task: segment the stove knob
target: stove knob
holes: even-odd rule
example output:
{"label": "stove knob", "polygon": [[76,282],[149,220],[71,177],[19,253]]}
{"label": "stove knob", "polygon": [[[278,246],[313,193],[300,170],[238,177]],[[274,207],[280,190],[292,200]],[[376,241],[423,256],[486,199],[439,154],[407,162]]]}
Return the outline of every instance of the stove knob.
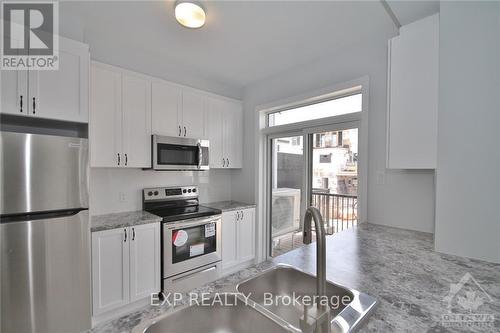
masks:
{"label": "stove knob", "polygon": [[197,193],[195,192],[197,191],[195,187],[192,191],[193,193]]}
{"label": "stove knob", "polygon": [[151,192],[150,190],[147,194],[148,196],[152,196],[153,194],[152,190]]}
{"label": "stove knob", "polygon": [[154,195],[156,196],[160,193],[158,191],[154,191]]}
{"label": "stove knob", "polygon": [[188,193],[191,193],[192,190],[190,189],[188,189]]}
{"label": "stove knob", "polygon": [[181,192],[186,193],[187,192],[186,189],[182,189],[184,190]]}

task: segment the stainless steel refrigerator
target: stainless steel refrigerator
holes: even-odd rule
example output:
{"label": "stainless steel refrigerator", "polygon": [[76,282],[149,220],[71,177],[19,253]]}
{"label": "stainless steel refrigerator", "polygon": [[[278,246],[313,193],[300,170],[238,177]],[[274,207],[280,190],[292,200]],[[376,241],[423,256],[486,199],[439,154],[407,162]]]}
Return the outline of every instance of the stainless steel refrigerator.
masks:
{"label": "stainless steel refrigerator", "polygon": [[0,210],[1,308],[1,333],[68,333],[88,330],[91,325],[90,236],[88,213],[88,145],[86,139],[21,133],[1,132]]}

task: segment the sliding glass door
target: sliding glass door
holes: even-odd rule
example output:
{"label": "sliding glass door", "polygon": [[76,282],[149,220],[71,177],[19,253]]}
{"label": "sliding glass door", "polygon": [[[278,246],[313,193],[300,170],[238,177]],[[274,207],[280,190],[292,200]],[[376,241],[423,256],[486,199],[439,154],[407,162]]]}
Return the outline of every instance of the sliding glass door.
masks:
{"label": "sliding glass door", "polygon": [[271,221],[270,225],[271,245],[270,253],[273,257],[289,251],[297,246],[301,239],[294,236],[301,229],[302,211],[302,201],[304,198],[305,178],[304,167],[305,163],[304,150],[304,137],[302,134],[274,137],[269,138],[270,156],[270,180],[271,184],[270,189],[270,215]]}
{"label": "sliding glass door", "polygon": [[313,128],[306,128],[298,132],[269,136],[268,140],[269,164],[269,213],[270,223],[269,227],[270,243],[269,253],[272,258],[302,246],[302,226],[303,218],[306,208],[310,206],[316,207],[322,214],[327,235],[342,231],[357,225],[358,215],[358,148],[359,134],[357,122],[348,122]]}
{"label": "sliding glass door", "polygon": [[326,232],[332,234],[357,225],[358,205],[358,127],[316,132],[310,134],[310,175],[309,204],[319,209],[324,219]]}

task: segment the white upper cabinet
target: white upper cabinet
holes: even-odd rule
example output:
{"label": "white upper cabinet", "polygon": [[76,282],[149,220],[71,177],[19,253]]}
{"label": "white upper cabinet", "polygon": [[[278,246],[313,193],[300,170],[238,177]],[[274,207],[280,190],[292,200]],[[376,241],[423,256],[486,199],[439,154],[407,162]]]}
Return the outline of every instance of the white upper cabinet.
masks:
{"label": "white upper cabinet", "polygon": [[182,132],[183,136],[198,139],[205,138],[205,109],[206,99],[205,95],[197,92],[184,89],[182,95],[182,121],[183,125]]}
{"label": "white upper cabinet", "polygon": [[439,13],[405,26],[401,27],[399,36],[395,37],[389,41],[388,106],[387,131],[387,167],[395,169],[436,169],[437,149],[438,76],[439,72]]}
{"label": "white upper cabinet", "polygon": [[[243,115],[241,102],[218,96],[105,64],[91,62],[91,93],[89,135],[92,167],[118,167],[151,168],[151,134],[178,137],[187,137],[197,139],[210,139],[210,168],[242,168],[242,145]],[[20,95],[19,89],[12,84],[6,93],[13,96]],[[18,77],[10,75],[9,80],[15,82],[19,81]]]}
{"label": "white upper cabinet", "polygon": [[229,101],[231,102],[227,102],[227,108],[225,113],[223,116],[224,120],[223,127],[223,144],[226,160],[226,167],[233,168],[242,168],[242,144],[243,128],[242,124],[243,120],[242,107],[240,103]]}
{"label": "white upper cabinet", "polygon": [[211,97],[208,101],[207,120],[207,132],[210,143],[210,168],[242,168],[242,128],[243,116],[241,103],[220,98]]}
{"label": "white upper cabinet", "polygon": [[123,122],[122,129],[124,166],[135,168],[146,168],[151,166],[151,88],[150,81],[141,76],[125,72],[122,75],[122,112]]}
{"label": "white upper cabinet", "polygon": [[121,76],[119,72],[113,70],[109,67],[103,66],[93,63],[91,69],[91,109],[89,130],[90,146],[90,164],[94,167],[104,167],[117,166],[119,154],[122,150],[122,129],[121,96]]}
{"label": "white upper cabinet", "polygon": [[182,124],[182,111],[181,107],[182,99],[182,91],[180,87],[161,80],[154,80],[152,83],[152,134],[171,136],[180,136],[182,133],[181,122]]}
{"label": "white upper cabinet", "polygon": [[2,71],[2,113],[31,116],[40,118],[84,123],[88,122],[89,56],[89,50],[88,45],[65,38],[59,36],[59,70],[36,70]]}
{"label": "white upper cabinet", "polygon": [[147,168],[151,166],[151,84],[147,77],[112,66],[93,62],[91,80],[91,110],[89,131],[91,158],[91,167],[116,167]]}
{"label": "white upper cabinet", "polygon": [[207,119],[207,133],[209,141],[210,147],[210,168],[221,168],[225,166],[225,159],[223,151],[223,141],[224,143],[223,134],[223,101],[219,99],[209,98],[208,102]]}
{"label": "white upper cabinet", "polygon": [[154,80],[152,84],[152,133],[160,135],[186,137],[198,139],[205,138],[205,120],[206,96],[198,91],[185,87],[181,87],[162,80]]}

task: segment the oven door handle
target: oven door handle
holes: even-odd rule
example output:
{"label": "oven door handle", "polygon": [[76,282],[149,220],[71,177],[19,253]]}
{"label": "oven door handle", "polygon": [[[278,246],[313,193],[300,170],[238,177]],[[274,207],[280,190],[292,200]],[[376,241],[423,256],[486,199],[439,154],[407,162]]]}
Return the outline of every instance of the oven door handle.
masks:
{"label": "oven door handle", "polygon": [[201,169],[202,162],[203,158],[203,154],[201,144],[200,142],[197,143],[198,153],[198,169]]}
{"label": "oven door handle", "polygon": [[174,278],[172,278],[172,282],[176,282],[182,280],[183,280],[197,274],[204,273],[206,273],[217,269],[217,265],[214,265],[207,268],[205,266],[198,269],[193,270],[186,273],[178,276]]}
{"label": "oven door handle", "polygon": [[190,222],[181,221],[170,223],[166,223],[165,225],[167,229],[171,230],[178,229],[182,229],[190,227],[199,226],[211,223],[216,223],[220,221],[220,214],[217,218],[211,217],[206,219]]}

